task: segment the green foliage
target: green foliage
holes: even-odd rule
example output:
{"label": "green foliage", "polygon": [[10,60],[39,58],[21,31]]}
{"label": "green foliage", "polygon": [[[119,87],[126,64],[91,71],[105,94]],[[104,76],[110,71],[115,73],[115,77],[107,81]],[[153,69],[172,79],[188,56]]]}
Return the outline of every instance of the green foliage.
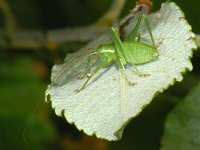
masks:
{"label": "green foliage", "polygon": [[0,141],[0,145],[1,149],[18,149],[22,150],[29,149],[42,149],[40,150],[48,149],[48,145],[45,146],[45,143],[49,142],[53,143],[56,134],[53,128],[52,124],[48,118],[47,112],[45,107],[40,105],[35,111],[33,111],[39,101],[43,99],[43,92],[45,87],[39,80],[36,74],[32,68],[34,67],[32,62],[30,59],[26,59],[24,57],[13,60],[13,59],[8,62],[2,58],[0,60],[0,78],[1,82],[0,87],[1,94],[0,95]]}
{"label": "green foliage", "polygon": [[38,7],[34,3],[29,0],[16,0],[18,1],[12,0],[6,0],[10,6],[11,7],[11,11],[14,13],[14,17],[16,17],[17,22],[19,26],[19,27],[30,28],[37,28],[41,26],[42,24],[42,23],[39,18],[40,18],[39,11]]}
{"label": "green foliage", "polygon": [[161,150],[199,150],[200,148],[200,82],[184,99],[184,100],[179,103],[178,104],[174,109],[174,110],[170,112],[167,118],[165,125],[165,130],[164,135],[162,139],[162,146]]}

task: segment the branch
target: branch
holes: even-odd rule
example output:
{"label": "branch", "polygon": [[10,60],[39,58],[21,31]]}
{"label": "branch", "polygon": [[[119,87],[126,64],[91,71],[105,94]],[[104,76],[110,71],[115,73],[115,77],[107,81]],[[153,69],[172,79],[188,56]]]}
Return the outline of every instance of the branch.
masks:
{"label": "branch", "polygon": [[0,0],[0,9],[2,12],[5,18],[6,32],[4,31],[4,35],[6,33],[7,37],[8,36],[12,35],[16,30],[17,28],[17,23],[13,13],[12,12],[9,6],[6,1],[7,0]]}
{"label": "branch", "polygon": [[75,28],[68,28],[53,30],[48,31],[47,34],[39,30],[20,30],[15,32],[15,34],[10,35],[10,39],[9,46],[6,41],[7,40],[4,40],[5,37],[3,33],[4,33],[4,29],[0,29],[0,47],[2,48],[27,49],[35,49],[43,47],[46,47],[50,49],[54,49],[59,47],[59,45],[65,42],[87,42],[93,39],[107,29],[106,27],[102,27],[94,25],[90,25],[88,26],[81,27]]}
{"label": "branch", "polygon": [[42,31],[38,30],[26,30],[22,29],[18,31],[13,32],[13,30],[16,26],[16,22],[7,3],[6,4],[4,0],[0,0],[0,6],[2,9],[4,13],[5,19],[6,17],[6,25],[9,31],[9,46],[8,44],[6,40],[5,41],[4,29],[0,29],[0,47],[4,48],[27,49],[36,49],[44,46],[51,49],[58,48],[58,47],[61,43],[68,42],[87,42],[93,39],[107,29],[107,27],[111,25],[114,20],[118,18],[120,14],[126,0],[114,0],[114,1],[110,9],[94,24],[82,27],[74,28],[55,29],[55,30],[48,31],[46,35]]}
{"label": "branch", "polygon": [[102,25],[111,26],[114,20],[118,19],[119,16],[126,1],[127,0],[114,0],[114,1],[111,6],[109,10],[97,21],[97,24]]}

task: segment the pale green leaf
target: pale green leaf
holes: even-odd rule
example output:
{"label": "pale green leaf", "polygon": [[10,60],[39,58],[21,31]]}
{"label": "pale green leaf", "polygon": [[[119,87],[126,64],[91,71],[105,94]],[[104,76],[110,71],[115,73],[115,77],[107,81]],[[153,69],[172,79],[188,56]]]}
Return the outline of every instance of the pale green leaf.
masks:
{"label": "pale green leaf", "polygon": [[[140,77],[135,74],[132,67],[128,65],[126,67],[126,72],[130,80],[137,83],[135,86],[131,86],[126,83],[123,78],[123,74],[115,63],[103,69],[97,74],[92,79],[82,91],[76,94],[74,90],[81,86],[85,80],[77,80],[77,76],[82,72],[87,62],[89,53],[87,49],[90,48],[96,48],[98,45],[111,42],[111,33],[107,32],[97,39],[89,44],[78,52],[68,55],[62,65],[55,65],[52,70],[51,83],[46,92],[46,96],[50,95],[50,100],[57,115],[64,115],[69,123],[74,123],[79,130],[83,130],[86,134],[91,135],[95,134],[97,137],[109,140],[116,140],[120,139],[124,128],[131,118],[132,118],[139,114],[144,107],[149,103],[158,92],[161,92],[176,81],[181,81],[183,78],[181,74],[187,70],[185,69],[192,70],[192,65],[189,60],[192,55],[192,49],[197,48],[193,40],[194,35],[191,31],[191,28],[185,20],[184,15],[178,6],[174,3],[165,3],[159,12],[151,15],[147,17],[149,21],[155,40],[159,50],[159,55],[158,59],[148,63],[136,66],[140,72],[150,74],[148,77]],[[139,33],[140,32],[142,36],[141,40],[151,43],[150,37],[144,25],[141,25]],[[129,34],[131,30],[132,30],[137,18],[134,18],[124,30],[125,35]],[[99,62],[100,59],[96,58],[92,71]]]}
{"label": "pale green leaf", "polygon": [[200,82],[197,87],[189,93],[189,95],[179,104],[175,108],[168,116],[165,125],[165,130],[164,135],[162,141],[162,146],[161,150],[199,150],[200,148]]}

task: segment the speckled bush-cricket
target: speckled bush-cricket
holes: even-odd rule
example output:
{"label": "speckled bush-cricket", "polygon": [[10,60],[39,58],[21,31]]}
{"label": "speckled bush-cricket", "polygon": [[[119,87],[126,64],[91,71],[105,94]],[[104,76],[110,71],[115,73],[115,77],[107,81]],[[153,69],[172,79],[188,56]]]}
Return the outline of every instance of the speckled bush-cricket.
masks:
{"label": "speckled bush-cricket", "polygon": [[[124,66],[128,63],[132,64],[135,70],[137,75],[142,76],[145,74],[140,73],[135,65],[146,63],[153,60],[158,56],[158,52],[152,33],[150,26],[147,19],[144,15],[139,15],[137,22],[135,26],[131,32],[124,41],[121,41],[121,40],[118,34],[113,27],[111,27],[111,31],[113,40],[113,44],[109,44],[101,45],[92,52],[89,57],[84,71],[81,78],[83,78],[87,76],[88,71],[92,56],[95,55],[100,55],[101,60],[102,58],[102,63],[94,69],[94,71],[89,75],[87,79],[82,86],[75,90],[76,92],[80,92],[83,88],[84,89],[90,79],[100,70],[109,64],[113,62],[116,62],[123,71],[125,73],[125,68]],[[143,18],[148,31],[151,38],[152,44],[148,44],[140,41],[140,36],[138,32],[139,27],[141,23],[141,22]],[[133,84],[130,82],[125,74],[126,80],[127,80],[129,84]]]}

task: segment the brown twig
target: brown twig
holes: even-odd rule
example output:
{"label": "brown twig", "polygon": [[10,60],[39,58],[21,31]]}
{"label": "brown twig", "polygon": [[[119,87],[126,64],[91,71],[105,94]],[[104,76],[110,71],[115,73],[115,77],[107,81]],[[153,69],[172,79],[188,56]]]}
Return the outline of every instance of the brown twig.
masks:
{"label": "brown twig", "polygon": [[17,22],[14,16],[14,15],[11,10],[8,3],[7,4],[6,0],[0,0],[0,9],[2,12],[5,18],[6,32],[3,32],[8,36],[9,36],[13,34],[13,32],[14,34],[17,28]]}
{"label": "brown twig", "polygon": [[137,0],[137,4],[139,5],[143,5],[143,4],[147,6],[147,13],[150,13],[152,6],[152,4],[151,0]]}

